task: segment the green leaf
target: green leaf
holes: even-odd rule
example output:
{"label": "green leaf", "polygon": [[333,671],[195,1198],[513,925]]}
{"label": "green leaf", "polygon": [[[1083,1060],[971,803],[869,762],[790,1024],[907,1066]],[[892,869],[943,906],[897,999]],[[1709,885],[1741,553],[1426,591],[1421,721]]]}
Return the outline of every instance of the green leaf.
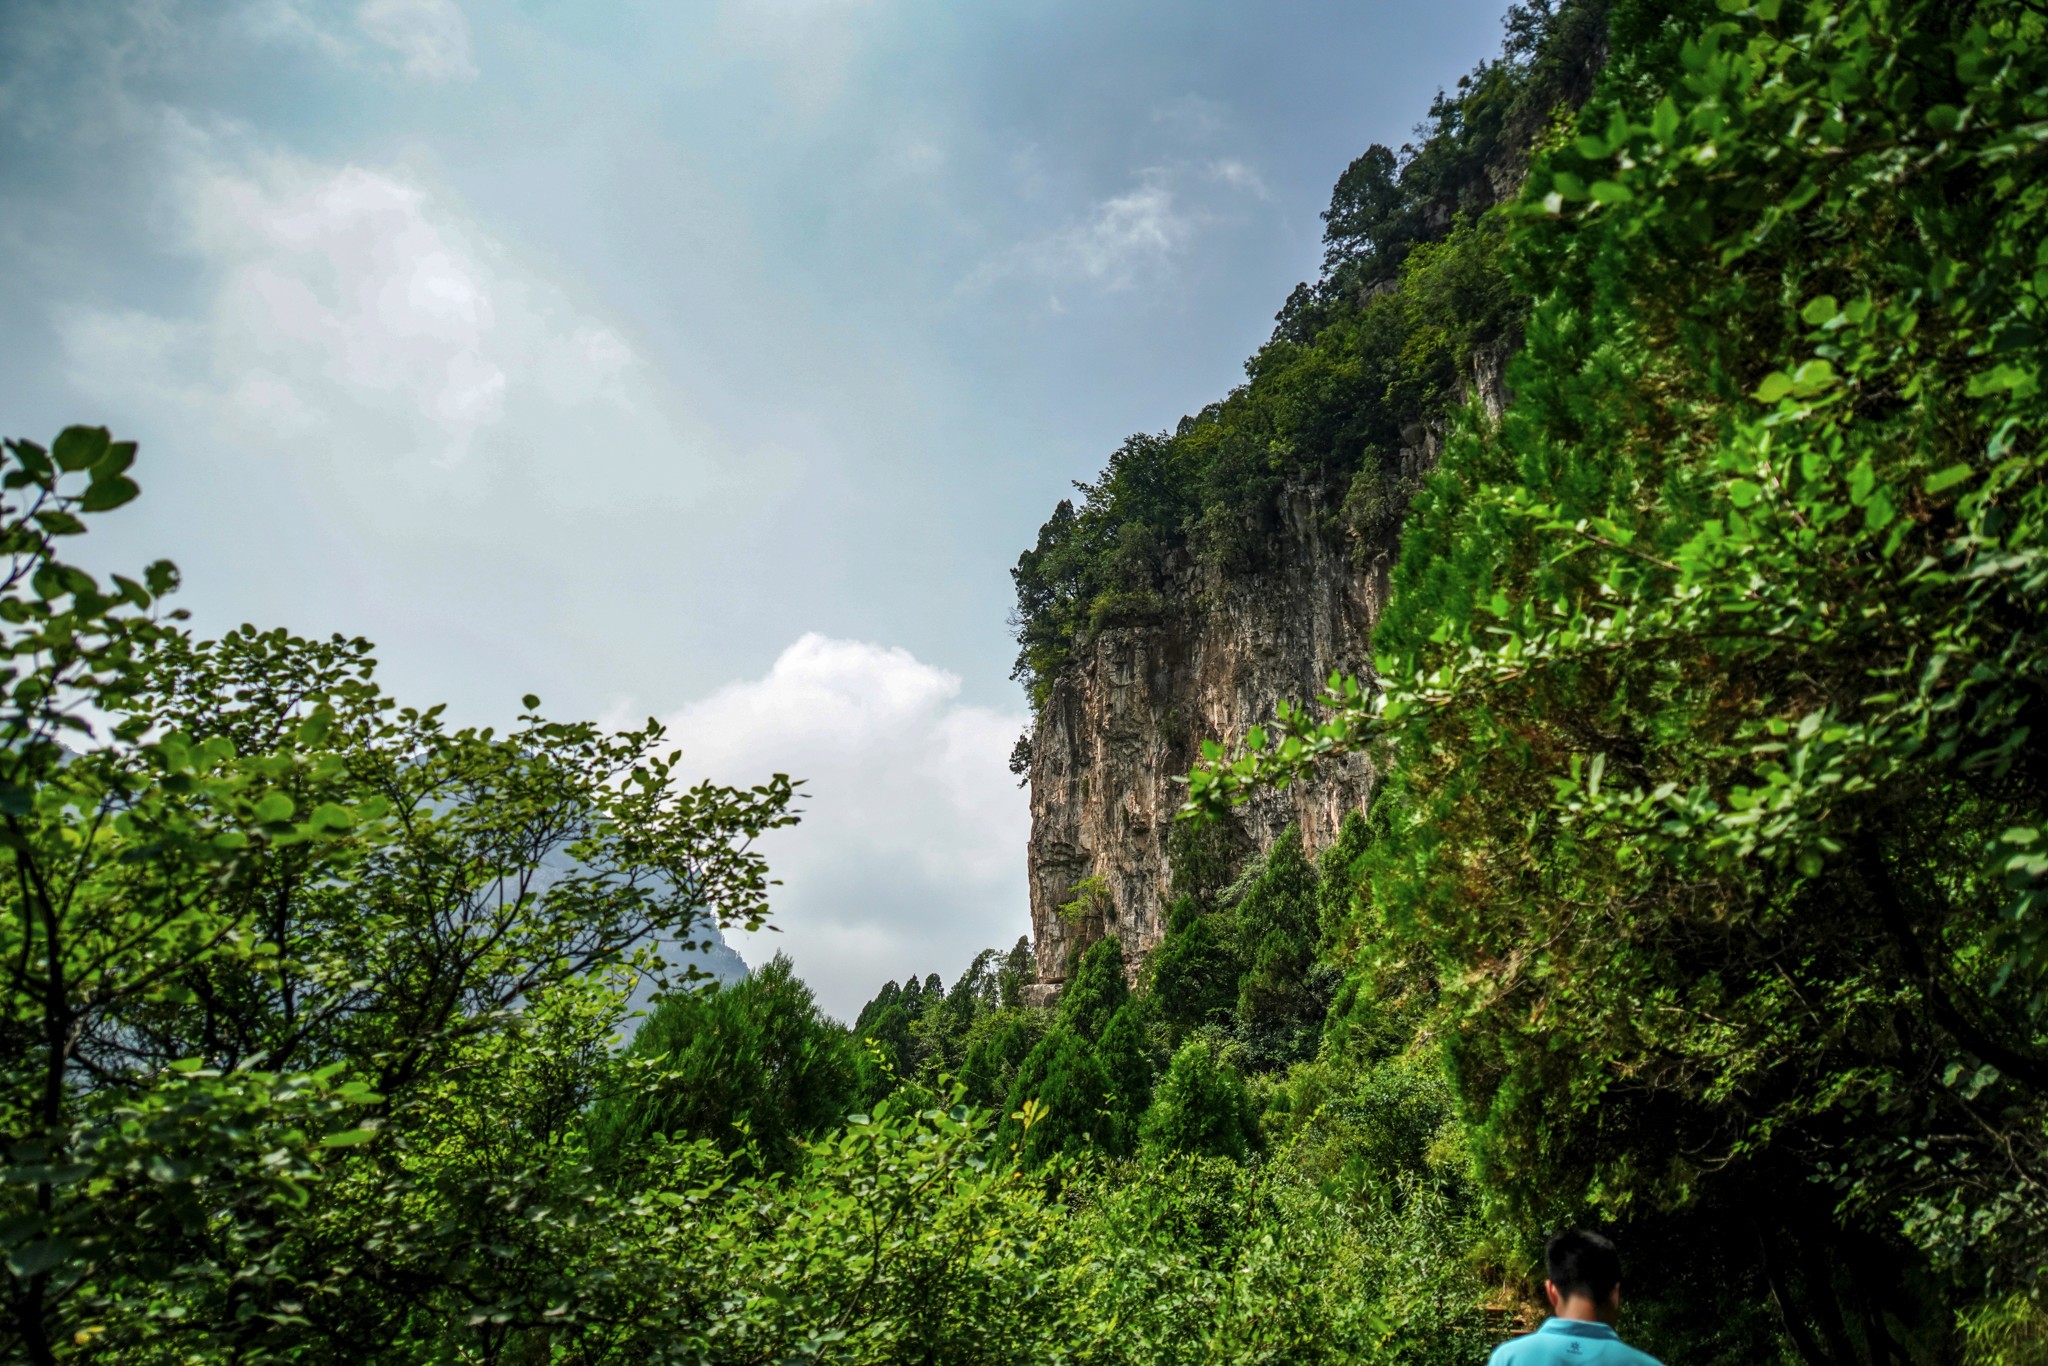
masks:
{"label": "green leaf", "polygon": [[371,1142],[376,1136],[375,1129],[354,1129],[326,1135],[321,1141],[322,1147],[345,1147],[360,1146]]}
{"label": "green leaf", "polygon": [[321,744],[331,731],[335,718],[334,713],[330,707],[321,704],[297,728],[295,735],[298,744],[309,747]]}
{"label": "green leaf", "polygon": [[90,485],[79,502],[85,512],[100,512],[119,507],[134,499],[140,492],[139,486],[124,475],[116,475],[97,480]]}
{"label": "green leaf", "polygon": [[1840,311],[1837,301],[1833,295],[1823,294],[1808,302],[1801,312],[1802,319],[1810,325],[1818,326],[1835,317]]}
{"label": "green leaf", "polygon": [[295,805],[290,796],[282,792],[274,791],[267,794],[255,804],[254,813],[257,819],[266,823],[279,823],[289,820],[295,811]]}
{"label": "green leaf", "polygon": [[1753,394],[1757,401],[1767,404],[1775,404],[1792,392],[1794,385],[1792,378],[1781,371],[1775,371],[1765,377]]}
{"label": "green leaf", "polygon": [[1831,386],[1837,381],[1832,363],[1826,359],[1816,358],[1802,363],[1792,377],[1795,388],[1803,394],[1814,392]]}
{"label": "green leaf", "polygon": [[335,829],[346,829],[354,824],[353,814],[346,808],[334,803],[322,803],[315,808],[308,822],[316,828]]}
{"label": "green leaf", "polygon": [[58,467],[65,471],[80,471],[92,467],[107,455],[111,444],[109,431],[102,427],[71,426],[65,429],[54,442],[51,453]]}
{"label": "green leaf", "polygon": [[1972,467],[1966,464],[1956,464],[1927,477],[1923,484],[1924,490],[1930,494],[1937,494],[1972,477],[1975,472]]}
{"label": "green leaf", "polygon": [[2021,397],[2028,397],[2038,391],[2039,381],[2037,372],[2013,363],[2004,363],[1970,378],[1967,384],[1967,394],[1974,398],[2009,392]]}
{"label": "green leaf", "polygon": [[26,441],[9,441],[5,448],[13,454],[27,473],[36,481],[46,480],[54,472],[47,453],[38,443]]}
{"label": "green leaf", "polygon": [[1763,491],[1760,486],[1750,480],[1735,480],[1729,487],[1729,499],[1737,508],[1747,508],[1753,505],[1762,497]]}
{"label": "green leaf", "polygon": [[29,1244],[10,1253],[6,1260],[7,1267],[17,1276],[24,1279],[51,1271],[72,1260],[78,1254],[79,1246],[75,1241],[65,1238],[51,1238]]}
{"label": "green leaf", "polygon": [[1589,193],[1596,202],[1608,205],[1620,204],[1632,201],[1634,197],[1633,192],[1620,183],[1608,180],[1598,180],[1590,186]]}
{"label": "green leaf", "polygon": [[1660,144],[1670,145],[1681,125],[1681,117],[1672,95],[1666,94],[1657,105],[1652,116],[1651,131]]}
{"label": "green leaf", "polygon": [[528,693],[522,697],[522,706],[530,712],[538,709],[541,704],[541,698],[537,695]]}
{"label": "green leaf", "polygon": [[87,529],[84,523],[70,513],[55,509],[50,509],[35,514],[34,521],[45,531],[54,536],[65,536],[83,534]]}

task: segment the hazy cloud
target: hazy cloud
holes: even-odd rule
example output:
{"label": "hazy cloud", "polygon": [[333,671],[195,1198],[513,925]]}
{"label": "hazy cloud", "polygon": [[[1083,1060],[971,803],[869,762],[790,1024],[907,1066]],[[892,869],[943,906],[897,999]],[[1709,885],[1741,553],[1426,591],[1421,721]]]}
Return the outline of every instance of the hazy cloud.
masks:
{"label": "hazy cloud", "polygon": [[813,117],[840,99],[853,79],[871,29],[886,18],[886,7],[878,0],[723,0],[715,9],[715,30],[720,48],[767,64],[786,112]]}
{"label": "hazy cloud", "polygon": [[356,13],[357,28],[370,40],[400,57],[405,76],[428,81],[474,81],[479,73],[472,60],[469,27],[454,0],[365,0]]}
{"label": "hazy cloud", "polygon": [[1053,285],[1082,284],[1104,291],[1121,291],[1169,271],[1201,229],[1218,216],[1218,192],[1266,197],[1265,188],[1251,168],[1239,160],[1211,161],[1198,172],[1183,164],[1153,166],[1140,171],[1129,189],[1097,201],[1073,222],[1018,245],[978,267],[967,279],[965,288],[982,288],[1006,277],[1028,276]]}
{"label": "hazy cloud", "polygon": [[848,1020],[884,980],[936,971],[950,979],[983,947],[1009,944],[1028,929],[1024,860],[1029,808],[1006,763],[1025,715],[960,703],[961,679],[902,650],[810,633],[785,649],[764,677],[730,685],[666,718],[690,774],[751,785],[777,770],[805,780],[805,814],[800,827],[771,836],[765,848],[777,878],[771,918],[785,932],[733,939],[751,963],[785,949],[828,1009]]}
{"label": "hazy cloud", "polygon": [[385,69],[410,79],[429,83],[474,81],[480,74],[473,60],[470,27],[456,0],[363,0],[348,14],[318,0],[250,0],[239,13],[240,22],[259,38],[308,48],[339,64],[374,69]]}
{"label": "hazy cloud", "polygon": [[631,389],[637,359],[626,341],[516,263],[456,208],[399,172],[270,155],[235,157],[222,153],[214,139],[173,121],[170,201],[182,248],[205,267],[205,303],[197,315],[181,318],[75,304],[59,309],[58,330],[73,379],[82,390],[173,399],[212,418],[230,437],[257,445],[310,437],[454,464],[517,412],[540,422],[573,415],[623,436],[654,435]]}
{"label": "hazy cloud", "polygon": [[1254,170],[1240,159],[1222,159],[1210,163],[1206,173],[1211,180],[1246,192],[1263,201],[1268,200],[1270,196],[1262,180]]}

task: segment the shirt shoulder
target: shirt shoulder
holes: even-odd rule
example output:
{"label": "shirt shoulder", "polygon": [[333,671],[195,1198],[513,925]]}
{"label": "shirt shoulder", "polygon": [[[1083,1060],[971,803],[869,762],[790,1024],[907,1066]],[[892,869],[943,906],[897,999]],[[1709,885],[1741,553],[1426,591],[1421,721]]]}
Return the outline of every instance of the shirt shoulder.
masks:
{"label": "shirt shoulder", "polygon": [[1536,1366],[1549,1358],[1539,1333],[1530,1333],[1504,1341],[1494,1349],[1488,1360],[1488,1366]]}

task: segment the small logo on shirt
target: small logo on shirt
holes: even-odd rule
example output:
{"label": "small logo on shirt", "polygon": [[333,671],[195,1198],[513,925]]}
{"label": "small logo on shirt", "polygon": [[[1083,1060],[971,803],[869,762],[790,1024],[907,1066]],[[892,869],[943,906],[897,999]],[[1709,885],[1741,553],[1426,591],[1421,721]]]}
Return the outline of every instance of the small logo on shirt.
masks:
{"label": "small logo on shirt", "polygon": [[1578,1340],[1574,1339],[1567,1342],[1566,1347],[1568,1352],[1575,1355],[1582,1353],[1582,1345]]}

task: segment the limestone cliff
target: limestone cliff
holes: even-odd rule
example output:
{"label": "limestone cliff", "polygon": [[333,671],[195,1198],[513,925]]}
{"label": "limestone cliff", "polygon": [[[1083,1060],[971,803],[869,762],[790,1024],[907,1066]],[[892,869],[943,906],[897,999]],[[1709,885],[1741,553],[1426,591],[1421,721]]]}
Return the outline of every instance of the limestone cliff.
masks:
{"label": "limestone cliff", "polygon": [[[1038,715],[1032,746],[1029,869],[1035,952],[1042,983],[1063,981],[1072,950],[1108,932],[1130,951],[1147,952],[1165,933],[1168,831],[1184,793],[1174,778],[1186,774],[1205,738],[1235,740],[1250,725],[1270,717],[1278,700],[1313,697],[1333,669],[1357,673],[1369,664],[1367,641],[1384,592],[1384,571],[1357,572],[1348,549],[1329,528],[1330,501],[1319,490],[1293,489],[1282,496],[1263,571],[1243,576],[1201,569],[1183,552],[1169,561],[1164,610],[1154,622],[1108,628],[1078,652]],[[1320,845],[1369,794],[1372,775],[1363,760],[1354,758],[1314,785],[1301,785],[1240,810],[1240,824],[1261,849],[1292,820],[1299,820],[1310,843]],[[1091,877],[1074,911],[1060,913]]]}
{"label": "limestone cliff", "polygon": [[[1362,546],[1336,514],[1342,489],[1294,485],[1277,497],[1251,568],[1205,567],[1183,549],[1167,557],[1158,595],[1162,608],[1145,621],[1108,627],[1076,648],[1035,719],[1029,766],[1032,818],[1028,863],[1035,952],[1043,997],[1064,980],[1073,952],[1106,933],[1117,936],[1136,965],[1165,934],[1169,887],[1167,839],[1185,791],[1180,783],[1207,738],[1234,742],[1250,726],[1270,720],[1279,700],[1313,700],[1333,671],[1371,677],[1370,634],[1386,595],[1393,537]],[[1346,813],[1367,803],[1376,777],[1364,755],[1326,764],[1316,780],[1248,803],[1236,816],[1249,847],[1262,852],[1290,822],[1299,824],[1311,854],[1334,837]],[[1410,487],[1436,461],[1441,426],[1413,429],[1401,454],[1401,483]],[[1483,353],[1469,362],[1467,387],[1496,415],[1502,400],[1499,353]]]}

